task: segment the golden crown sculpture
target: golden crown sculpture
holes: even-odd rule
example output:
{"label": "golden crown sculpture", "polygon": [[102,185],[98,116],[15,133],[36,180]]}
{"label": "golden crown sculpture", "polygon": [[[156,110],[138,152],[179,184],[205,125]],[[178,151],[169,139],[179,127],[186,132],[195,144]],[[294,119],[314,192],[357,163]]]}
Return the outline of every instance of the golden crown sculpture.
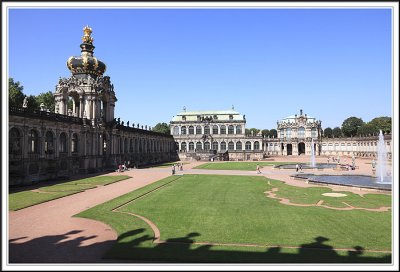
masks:
{"label": "golden crown sculpture", "polygon": [[82,37],[82,41],[85,43],[93,43],[93,38],[90,36],[92,32],[92,30],[88,25],[83,28],[84,36]]}

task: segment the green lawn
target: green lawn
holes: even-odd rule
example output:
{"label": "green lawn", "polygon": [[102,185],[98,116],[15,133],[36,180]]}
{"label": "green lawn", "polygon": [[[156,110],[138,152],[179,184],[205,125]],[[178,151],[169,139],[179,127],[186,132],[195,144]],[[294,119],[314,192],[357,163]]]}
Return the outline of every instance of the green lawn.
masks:
{"label": "green lawn", "polygon": [[200,169],[221,170],[245,170],[250,171],[254,170],[255,172],[257,164],[261,166],[259,167],[268,166],[272,166],[284,164],[295,164],[295,162],[226,162],[218,163],[220,162],[216,162],[214,163],[207,163],[196,166],[195,169]]}
{"label": "green lawn", "polygon": [[31,190],[12,193],[9,194],[9,209],[14,211],[55,199],[69,195],[81,192],[88,189],[94,188],[99,185],[106,185],[126,179],[131,177],[124,175],[118,176],[104,176],[94,177],[77,180],[66,182],[60,184],[49,186],[45,186],[38,188],[39,192],[29,191]]}
{"label": "green lawn", "polygon": [[157,165],[151,167],[158,167],[163,168],[168,167],[172,167],[173,164],[183,163],[183,165],[188,164],[190,163],[188,162],[167,162],[169,163],[164,163]]}
{"label": "green lawn", "polygon": [[[108,224],[118,232],[119,238],[115,246],[106,254],[106,258],[177,262],[260,262],[264,263],[279,262],[336,262],[340,263],[375,262],[390,262],[391,255],[387,253],[338,251],[330,250],[306,250],[305,247],[331,248],[349,248],[360,247],[366,250],[391,250],[391,212],[375,212],[358,210],[346,211],[333,210],[320,207],[297,207],[280,204],[278,200],[267,198],[264,192],[278,186],[282,193],[289,192],[292,188],[278,181],[272,181],[270,185],[265,177],[251,176],[185,175],[169,177],[78,214],[77,216],[99,220]],[[135,217],[121,212],[127,212],[141,215],[151,220],[159,228],[162,240],[171,242],[182,241],[187,243],[179,244],[154,244],[152,240],[154,234],[147,224]],[[191,241],[208,243],[233,244],[255,244],[261,247],[246,247],[235,245],[206,245],[190,244]],[[369,198],[361,200],[351,196],[354,205],[365,205]],[[309,197],[303,197],[305,201],[313,201],[317,193],[312,189]],[[381,199],[372,197],[371,206],[382,200],[386,205],[388,201],[385,197]],[[299,194],[307,193],[310,188],[300,188]],[[111,210],[125,203],[129,203],[115,212]],[[302,248],[296,250],[285,246],[297,246]],[[265,248],[266,245],[277,246],[273,248]],[[137,198],[148,192],[145,197]]]}

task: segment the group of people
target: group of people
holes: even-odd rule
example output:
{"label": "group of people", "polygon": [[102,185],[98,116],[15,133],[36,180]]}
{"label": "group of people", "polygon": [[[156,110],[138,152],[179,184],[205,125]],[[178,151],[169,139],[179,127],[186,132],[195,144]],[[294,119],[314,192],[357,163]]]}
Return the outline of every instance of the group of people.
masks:
{"label": "group of people", "polygon": [[296,172],[301,171],[302,171],[302,164],[296,164]]}
{"label": "group of people", "polygon": [[130,162],[131,161],[124,161],[124,163],[119,164],[118,167],[117,172],[122,172],[127,171],[129,170]]}
{"label": "group of people", "polygon": [[180,171],[183,171],[183,164],[182,162],[180,163],[174,163],[172,166],[172,174],[173,176],[176,172],[176,168],[179,168]]}

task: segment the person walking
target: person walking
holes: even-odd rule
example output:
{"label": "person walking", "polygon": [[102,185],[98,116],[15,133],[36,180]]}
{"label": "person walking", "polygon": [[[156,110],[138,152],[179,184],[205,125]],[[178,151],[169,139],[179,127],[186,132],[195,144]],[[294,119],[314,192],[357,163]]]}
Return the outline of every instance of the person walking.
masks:
{"label": "person walking", "polygon": [[300,171],[299,170],[299,166],[300,165],[296,164],[296,172]]}
{"label": "person walking", "polygon": [[302,171],[302,164],[299,165],[299,170]]}
{"label": "person walking", "polygon": [[183,171],[183,163],[181,161],[180,166],[180,171]]}
{"label": "person walking", "polygon": [[257,174],[261,174],[260,167],[258,163],[256,167],[257,173]]}
{"label": "person walking", "polygon": [[176,174],[175,173],[175,164],[173,164],[172,167],[172,175]]}

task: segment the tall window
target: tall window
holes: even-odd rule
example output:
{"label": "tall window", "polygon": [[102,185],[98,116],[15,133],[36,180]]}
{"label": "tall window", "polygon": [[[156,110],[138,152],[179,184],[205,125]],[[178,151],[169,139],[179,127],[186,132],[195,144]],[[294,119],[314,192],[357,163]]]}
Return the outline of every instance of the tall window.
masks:
{"label": "tall window", "polygon": [[312,138],[316,138],[317,136],[317,129],[316,128],[312,128],[311,131],[311,136]]}
{"label": "tall window", "polygon": [[196,145],[196,150],[198,151],[202,150],[202,146],[201,142],[197,142]]}
{"label": "tall window", "polygon": [[284,129],[280,129],[280,138],[284,138]]}
{"label": "tall window", "polygon": [[61,133],[59,139],[59,152],[67,152],[67,138],[65,133]]}
{"label": "tall window", "polygon": [[197,126],[196,129],[196,134],[202,134],[202,130],[201,126]]}
{"label": "tall window", "polygon": [[234,134],[234,126],[233,125],[229,125],[228,128],[228,134]]}
{"label": "tall window", "polygon": [[210,134],[210,128],[208,125],[204,127],[204,134],[206,134],[206,135]]}
{"label": "tall window", "polygon": [[292,132],[291,128],[287,128],[286,131],[286,137],[290,139],[291,137],[291,132]]}
{"label": "tall window", "polygon": [[245,149],[247,150],[251,150],[251,142],[247,141],[245,144]]}
{"label": "tall window", "polygon": [[221,142],[221,151],[225,151],[226,149],[226,143],[225,142]]}
{"label": "tall window", "polygon": [[228,150],[233,151],[234,149],[234,144],[231,140],[228,144]]}
{"label": "tall window", "polygon": [[191,142],[189,144],[189,151],[194,151],[194,144],[195,143]]}
{"label": "tall window", "polygon": [[193,126],[189,126],[189,134],[192,134],[193,136],[194,132],[194,127]]}
{"label": "tall window", "polygon": [[213,150],[218,150],[218,142],[214,141],[212,145],[213,146]]}
{"label": "tall window", "polygon": [[305,128],[303,127],[299,127],[298,130],[298,138],[304,138],[305,136]]}
{"label": "tall window", "polygon": [[9,153],[12,154],[21,154],[22,152],[22,146],[21,148],[22,139],[21,134],[18,129],[14,128],[12,128],[9,133]]}
{"label": "tall window", "polygon": [[215,125],[213,127],[213,134],[218,134],[218,127],[219,126]]}
{"label": "tall window", "polygon": [[186,130],[186,126],[182,126],[181,129],[181,133],[182,135],[186,135],[187,134]]}
{"label": "tall window", "polygon": [[186,142],[182,142],[181,145],[181,150],[182,152],[186,152],[187,151],[186,148]]}
{"label": "tall window", "polygon": [[209,142],[205,142],[204,145],[204,150],[206,151],[210,150],[210,143]]}
{"label": "tall window", "polygon": [[240,141],[236,143],[236,150],[242,150],[242,141],[241,143]]}
{"label": "tall window", "polygon": [[259,150],[260,149],[260,145],[258,141],[257,141],[255,142],[254,143],[254,150]]}
{"label": "tall window", "polygon": [[239,125],[237,125],[236,128],[236,134],[242,134],[242,127]]}
{"label": "tall window", "polygon": [[44,150],[46,154],[52,154],[54,151],[54,144],[53,133],[51,131],[47,131],[45,135],[45,137]]}
{"label": "tall window", "polygon": [[223,124],[220,128],[220,134],[226,134],[226,126],[224,125]]}
{"label": "tall window", "polygon": [[74,152],[78,152],[78,137],[76,133],[74,133],[72,137],[71,144],[71,152],[76,153]]}
{"label": "tall window", "polygon": [[29,134],[29,143],[30,145],[29,152],[33,153],[37,153],[39,152],[38,147],[38,132],[37,134],[36,130],[32,129]]}
{"label": "tall window", "polygon": [[179,135],[179,127],[178,126],[174,126],[173,130],[173,134],[175,135]]}

